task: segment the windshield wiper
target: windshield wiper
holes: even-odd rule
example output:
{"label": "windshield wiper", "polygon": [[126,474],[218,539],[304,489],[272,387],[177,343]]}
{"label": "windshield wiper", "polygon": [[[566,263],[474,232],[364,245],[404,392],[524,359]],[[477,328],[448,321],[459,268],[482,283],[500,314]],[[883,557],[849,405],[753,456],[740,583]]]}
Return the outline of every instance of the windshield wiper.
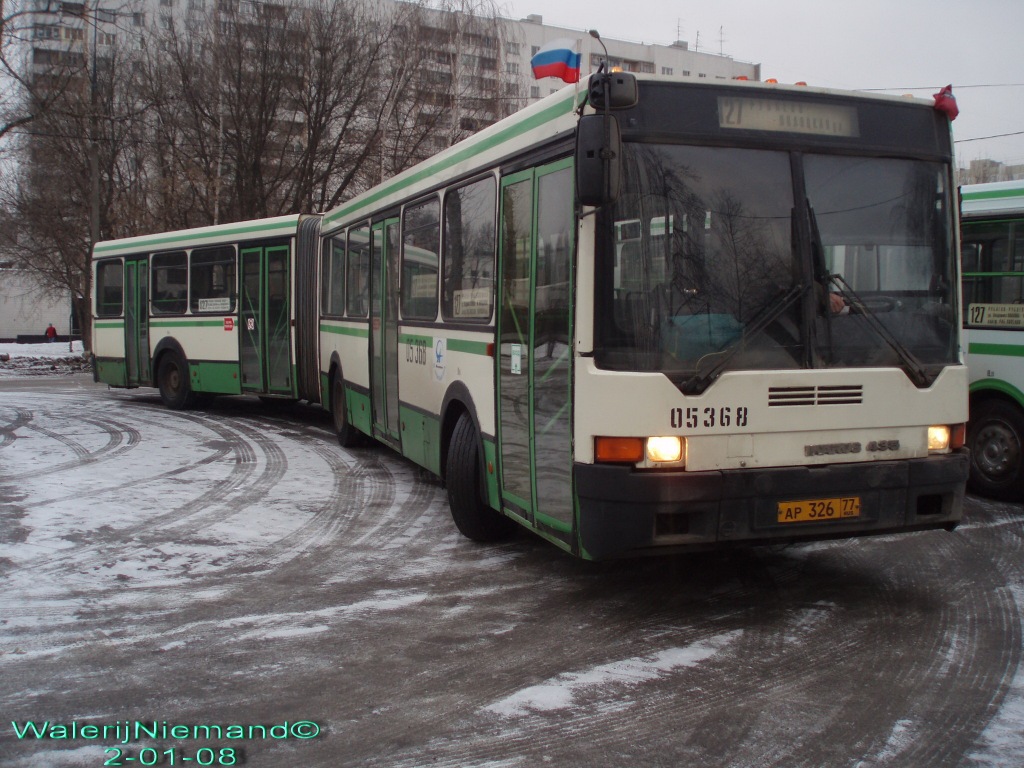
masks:
{"label": "windshield wiper", "polygon": [[[805,293],[806,287],[801,284],[797,284],[784,291],[781,291],[762,307],[760,311],[745,326],[740,339],[726,349],[704,355],[703,359],[716,355],[721,357],[703,374],[698,373],[683,382],[679,387],[684,394],[690,395],[702,393],[734,357],[740,351],[745,348],[749,339],[772,324],[799,298]],[[699,369],[700,361],[695,366]]]}
{"label": "windshield wiper", "polygon": [[920,387],[930,386],[931,381],[929,375],[922,364],[906,346],[878,319],[865,302],[839,274],[830,274],[829,283],[837,288],[839,293],[849,306],[851,313],[863,316],[869,327],[892,349],[903,364],[905,371],[914,383]]}
{"label": "windshield wiper", "polygon": [[[853,310],[864,317],[869,327],[892,349],[903,364],[905,372],[918,387],[927,387],[930,383],[929,377],[923,366],[903,343],[885,327],[841,275],[828,273],[825,265],[824,248],[814,209],[807,200],[807,207],[810,223],[815,279],[827,291],[830,284],[836,286],[840,295]],[[829,346],[831,350],[831,313],[826,296],[824,309],[829,335]]]}

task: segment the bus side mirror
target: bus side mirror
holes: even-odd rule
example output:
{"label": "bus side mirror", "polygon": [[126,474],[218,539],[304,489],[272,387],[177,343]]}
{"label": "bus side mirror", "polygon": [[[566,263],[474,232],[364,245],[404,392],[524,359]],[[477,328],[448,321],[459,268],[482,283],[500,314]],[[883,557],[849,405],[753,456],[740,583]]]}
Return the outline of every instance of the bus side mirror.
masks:
{"label": "bus side mirror", "polygon": [[576,143],[576,186],[580,205],[599,206],[614,202],[619,195],[621,179],[621,139],[617,120],[612,115],[585,115],[578,121]]}
{"label": "bus side mirror", "polygon": [[596,110],[607,109],[623,109],[633,107],[638,103],[638,85],[634,75],[622,72],[613,72],[609,73],[597,73],[590,78],[588,89],[588,99],[590,103]]}

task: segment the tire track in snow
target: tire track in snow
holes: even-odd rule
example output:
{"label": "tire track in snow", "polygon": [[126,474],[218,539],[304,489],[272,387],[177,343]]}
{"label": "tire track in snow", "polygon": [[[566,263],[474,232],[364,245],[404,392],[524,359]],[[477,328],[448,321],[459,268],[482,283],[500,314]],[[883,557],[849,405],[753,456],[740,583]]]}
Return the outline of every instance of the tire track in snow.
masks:
{"label": "tire track in snow", "polygon": [[14,410],[14,418],[6,424],[0,427],[0,449],[13,445],[18,438],[15,433],[17,430],[30,424],[33,418],[32,411],[24,408],[5,405],[1,407],[5,410]]}

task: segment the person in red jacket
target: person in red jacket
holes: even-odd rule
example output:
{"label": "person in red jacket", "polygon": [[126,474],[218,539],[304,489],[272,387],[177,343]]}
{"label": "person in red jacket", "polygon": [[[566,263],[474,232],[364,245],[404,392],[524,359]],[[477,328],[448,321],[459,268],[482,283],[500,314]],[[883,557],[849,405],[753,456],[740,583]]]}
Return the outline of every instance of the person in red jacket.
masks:
{"label": "person in red jacket", "polygon": [[46,337],[48,342],[55,342],[57,334],[56,329],[51,322],[48,326],[45,332]]}

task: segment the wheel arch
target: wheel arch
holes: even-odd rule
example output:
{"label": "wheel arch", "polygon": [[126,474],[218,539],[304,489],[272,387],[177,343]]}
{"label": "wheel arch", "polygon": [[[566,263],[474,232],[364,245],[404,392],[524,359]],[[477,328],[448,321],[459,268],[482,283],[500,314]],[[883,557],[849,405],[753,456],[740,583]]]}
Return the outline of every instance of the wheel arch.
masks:
{"label": "wheel arch", "polygon": [[157,374],[161,360],[168,352],[173,352],[179,355],[186,367],[186,374],[189,369],[189,360],[183,348],[178,340],[173,337],[168,336],[161,339],[157,344],[151,356],[150,363],[150,381],[154,383],[158,383]]}
{"label": "wheel arch", "polygon": [[969,407],[971,413],[982,404],[995,401],[1002,401],[1024,412],[1024,392],[1009,382],[997,379],[990,379],[977,382],[971,385],[969,393]]}
{"label": "wheel arch", "polygon": [[446,480],[447,466],[447,461],[453,432],[460,416],[464,413],[468,414],[478,434],[481,438],[481,446],[483,437],[474,400],[465,384],[461,380],[452,384],[446,392],[441,405],[440,448],[439,467],[442,480]]}
{"label": "wheel arch", "polygon": [[344,373],[339,353],[335,350],[332,354],[328,367],[328,373],[326,397],[322,398],[324,402],[322,403],[329,412],[333,409],[333,384],[336,377],[340,375],[344,381]]}

